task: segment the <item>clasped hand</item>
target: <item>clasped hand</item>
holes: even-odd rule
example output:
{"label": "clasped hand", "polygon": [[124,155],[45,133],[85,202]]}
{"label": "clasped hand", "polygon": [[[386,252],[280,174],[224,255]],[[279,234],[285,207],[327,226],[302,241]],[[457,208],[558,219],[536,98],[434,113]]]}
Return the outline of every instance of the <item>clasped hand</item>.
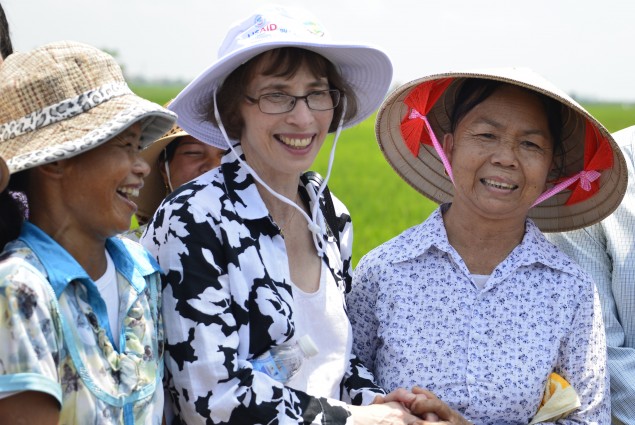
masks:
{"label": "clasped hand", "polygon": [[418,387],[413,387],[412,391],[410,392],[402,388],[395,390],[385,396],[377,396],[372,404],[400,403],[407,410],[409,414],[405,415],[403,423],[410,425],[426,425],[430,424],[441,425],[471,425],[471,423],[441,400],[431,392]]}

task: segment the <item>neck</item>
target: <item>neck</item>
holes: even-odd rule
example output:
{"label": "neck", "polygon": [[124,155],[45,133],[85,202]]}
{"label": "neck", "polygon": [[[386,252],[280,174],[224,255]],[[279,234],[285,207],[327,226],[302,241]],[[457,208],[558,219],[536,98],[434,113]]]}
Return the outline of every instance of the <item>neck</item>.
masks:
{"label": "neck", "polygon": [[78,230],[78,226],[74,225],[72,219],[67,216],[60,216],[49,210],[42,208],[32,208],[30,221],[41,229],[59,244],[74,258],[93,280],[97,279],[105,273],[107,265],[105,253],[105,239],[98,239]]}
{"label": "neck", "polygon": [[525,230],[525,219],[497,220],[476,216],[471,212],[463,211],[460,205],[454,203],[443,215],[444,222],[449,242],[462,258],[471,273],[489,275],[511,252],[515,247],[521,243]]}

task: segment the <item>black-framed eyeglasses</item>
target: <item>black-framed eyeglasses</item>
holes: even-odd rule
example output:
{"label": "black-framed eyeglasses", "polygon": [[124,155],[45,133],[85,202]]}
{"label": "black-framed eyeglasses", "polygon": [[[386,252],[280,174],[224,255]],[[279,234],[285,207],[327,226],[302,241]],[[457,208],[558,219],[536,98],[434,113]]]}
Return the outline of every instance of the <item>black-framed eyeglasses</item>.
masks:
{"label": "black-framed eyeglasses", "polygon": [[245,95],[245,98],[251,102],[258,105],[261,112],[268,114],[279,114],[289,112],[293,110],[298,100],[304,100],[307,104],[308,108],[315,111],[325,111],[334,109],[339,105],[340,97],[340,91],[336,89],[331,89],[327,90],[320,90],[311,92],[303,96],[296,96],[280,93],[265,94],[255,98]]}

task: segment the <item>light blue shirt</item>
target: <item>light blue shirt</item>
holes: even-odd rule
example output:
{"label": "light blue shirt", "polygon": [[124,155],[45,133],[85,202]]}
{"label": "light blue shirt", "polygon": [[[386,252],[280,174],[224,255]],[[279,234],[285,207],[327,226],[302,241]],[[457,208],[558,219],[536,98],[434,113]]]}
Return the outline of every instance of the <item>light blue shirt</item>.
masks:
{"label": "light blue shirt", "polygon": [[611,391],[613,423],[622,424],[635,424],[635,170],[634,158],[635,142],[635,125],[614,134],[615,138],[622,148],[627,164],[629,179],[626,195],[622,203],[613,214],[598,224],[576,231],[549,235],[550,240],[558,245],[587,271],[595,281],[601,299],[607,339]]}

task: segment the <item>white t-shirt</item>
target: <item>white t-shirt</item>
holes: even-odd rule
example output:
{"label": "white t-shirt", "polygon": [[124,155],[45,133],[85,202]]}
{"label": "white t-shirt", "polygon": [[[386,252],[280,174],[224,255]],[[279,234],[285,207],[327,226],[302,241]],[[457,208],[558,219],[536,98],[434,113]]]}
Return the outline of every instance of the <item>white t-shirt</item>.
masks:
{"label": "white t-shirt", "polygon": [[318,291],[311,293],[306,293],[293,285],[294,306],[293,311],[296,330],[296,338],[309,334],[319,351],[317,355],[304,360],[303,365],[286,385],[292,388],[303,391],[313,396],[326,397],[340,399],[340,385],[350,359],[350,355],[352,348],[352,329],[344,308],[344,295],[338,288],[333,276],[323,261]]}
{"label": "white t-shirt", "polygon": [[119,349],[119,338],[120,334],[119,327],[119,296],[116,270],[112,259],[106,250],[107,268],[104,274],[94,282],[95,283],[100,294],[106,305],[110,329],[113,336],[115,348]]}
{"label": "white t-shirt", "polygon": [[471,274],[471,278],[478,288],[483,289],[485,285],[489,279],[491,275],[487,275]]}

